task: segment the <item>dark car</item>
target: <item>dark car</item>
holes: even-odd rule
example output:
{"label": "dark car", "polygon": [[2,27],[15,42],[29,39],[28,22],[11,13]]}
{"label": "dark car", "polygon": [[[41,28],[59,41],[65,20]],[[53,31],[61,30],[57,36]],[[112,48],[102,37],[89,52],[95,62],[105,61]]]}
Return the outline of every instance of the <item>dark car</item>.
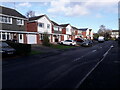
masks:
{"label": "dark car", "polygon": [[94,43],[90,40],[86,40],[80,45],[83,46],[92,46],[93,44]]}
{"label": "dark car", "polygon": [[84,39],[80,38],[76,38],[75,37],[74,42],[75,40],[77,45],[81,45],[84,41]]}
{"label": "dark car", "polygon": [[10,46],[5,42],[0,42],[0,53],[3,55],[11,55],[15,54],[16,50]]}
{"label": "dark car", "polygon": [[83,42],[85,41],[81,38],[75,38],[74,41],[79,42]]}

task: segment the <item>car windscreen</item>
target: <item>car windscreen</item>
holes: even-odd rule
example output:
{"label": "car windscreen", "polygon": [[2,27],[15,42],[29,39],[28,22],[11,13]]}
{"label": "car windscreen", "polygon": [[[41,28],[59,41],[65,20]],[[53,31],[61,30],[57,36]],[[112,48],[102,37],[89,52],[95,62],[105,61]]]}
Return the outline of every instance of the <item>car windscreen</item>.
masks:
{"label": "car windscreen", "polygon": [[3,42],[2,41],[2,45],[0,42],[0,47],[5,48],[6,47],[10,47],[7,43]]}

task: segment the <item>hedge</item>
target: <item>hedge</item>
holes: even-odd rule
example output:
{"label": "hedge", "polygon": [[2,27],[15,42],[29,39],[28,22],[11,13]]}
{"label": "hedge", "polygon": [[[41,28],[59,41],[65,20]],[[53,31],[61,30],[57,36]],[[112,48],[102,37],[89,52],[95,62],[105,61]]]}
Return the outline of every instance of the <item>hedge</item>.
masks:
{"label": "hedge", "polygon": [[16,54],[21,55],[27,54],[31,52],[31,45],[29,44],[25,44],[17,43],[10,41],[6,41],[7,45],[8,44],[16,50]]}

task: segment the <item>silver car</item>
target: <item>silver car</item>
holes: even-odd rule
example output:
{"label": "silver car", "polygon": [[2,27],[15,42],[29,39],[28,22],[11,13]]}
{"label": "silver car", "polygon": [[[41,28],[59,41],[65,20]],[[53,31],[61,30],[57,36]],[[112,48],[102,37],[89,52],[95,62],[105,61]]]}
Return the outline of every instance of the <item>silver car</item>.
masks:
{"label": "silver car", "polygon": [[76,45],[76,41],[72,40],[64,40],[66,41],[61,41],[60,44],[69,45]]}

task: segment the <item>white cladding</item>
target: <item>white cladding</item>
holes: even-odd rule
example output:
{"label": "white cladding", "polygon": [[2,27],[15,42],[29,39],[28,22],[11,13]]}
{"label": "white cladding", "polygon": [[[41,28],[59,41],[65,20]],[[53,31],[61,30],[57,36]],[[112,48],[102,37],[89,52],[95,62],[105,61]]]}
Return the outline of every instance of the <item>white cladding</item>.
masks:
{"label": "white cladding", "polygon": [[[36,21],[38,21],[38,32],[43,33],[47,32],[47,33],[51,34],[52,32],[52,27],[51,29],[52,26],[50,21],[44,16]],[[41,26],[40,28],[39,23],[43,23],[44,25],[42,28]],[[50,25],[48,29],[47,25]]]}
{"label": "white cladding", "polygon": [[71,25],[68,25],[66,28],[66,34],[70,34],[71,36],[72,32],[71,34],[72,30],[71,32],[72,29]]}

